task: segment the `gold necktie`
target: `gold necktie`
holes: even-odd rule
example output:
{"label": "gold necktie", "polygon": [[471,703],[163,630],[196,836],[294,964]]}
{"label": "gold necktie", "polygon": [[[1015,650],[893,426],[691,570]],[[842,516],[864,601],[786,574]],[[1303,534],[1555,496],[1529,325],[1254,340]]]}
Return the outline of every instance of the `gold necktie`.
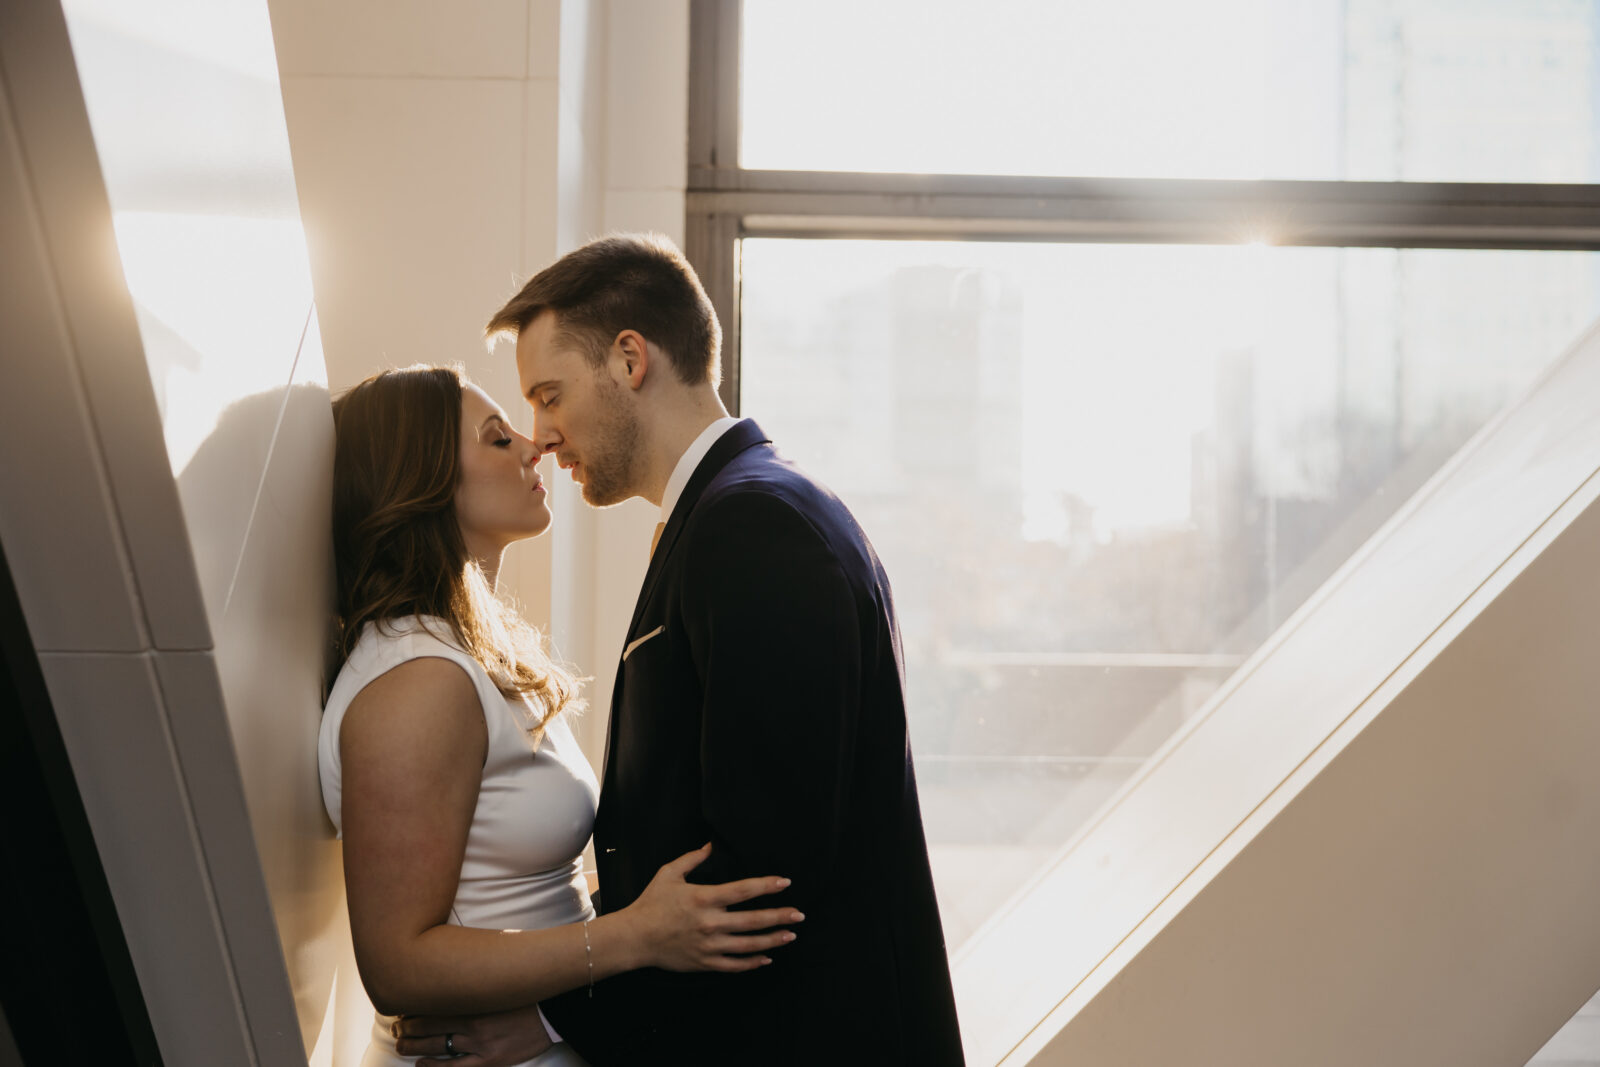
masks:
{"label": "gold necktie", "polygon": [[650,553],[652,558],[658,544],[665,528],[665,522],[661,522],[656,525],[652,539]]}

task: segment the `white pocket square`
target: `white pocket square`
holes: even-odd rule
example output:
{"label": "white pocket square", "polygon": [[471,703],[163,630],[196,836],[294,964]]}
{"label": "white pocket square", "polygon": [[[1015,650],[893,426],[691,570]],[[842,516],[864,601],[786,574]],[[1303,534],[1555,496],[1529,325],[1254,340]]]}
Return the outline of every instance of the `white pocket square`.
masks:
{"label": "white pocket square", "polygon": [[627,645],[622,655],[623,662],[627,659],[631,653],[644,643],[664,632],[664,625],[657,627],[653,630],[635,639]]}

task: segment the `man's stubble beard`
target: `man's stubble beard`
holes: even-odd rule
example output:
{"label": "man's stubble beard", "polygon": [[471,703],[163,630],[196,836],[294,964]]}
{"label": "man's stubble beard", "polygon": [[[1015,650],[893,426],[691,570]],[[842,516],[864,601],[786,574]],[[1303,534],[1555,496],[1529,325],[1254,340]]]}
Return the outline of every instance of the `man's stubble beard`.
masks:
{"label": "man's stubble beard", "polygon": [[583,500],[593,507],[607,507],[619,504],[637,494],[635,474],[641,458],[639,444],[642,433],[637,415],[627,405],[620,386],[604,377],[592,446],[583,461],[584,479],[581,485]]}

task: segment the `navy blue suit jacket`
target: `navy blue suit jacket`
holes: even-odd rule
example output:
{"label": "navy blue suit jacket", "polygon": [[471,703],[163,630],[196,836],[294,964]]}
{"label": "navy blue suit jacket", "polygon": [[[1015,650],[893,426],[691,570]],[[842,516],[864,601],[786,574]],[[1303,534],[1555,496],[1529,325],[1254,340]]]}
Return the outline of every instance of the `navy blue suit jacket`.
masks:
{"label": "navy blue suit jacket", "polygon": [[962,1053],[943,937],[929,867],[908,741],[900,641],[887,576],[863,532],[838,498],[776,453],[757,424],[745,419],[720,437],[696,469],[664,530],[640,592],[614,691],[595,841],[603,911],[619,910],[637,898],[661,865],[711,840],[713,855],[690,877],[703,884],[778,873],[794,880],[785,893],[751,902],[753,908],[792,904],[806,915],[794,943],[772,951],[773,965],[744,974],[630,972],[544,1003],[546,1013],[567,1040],[595,1065],[665,1062],[960,1064]]}

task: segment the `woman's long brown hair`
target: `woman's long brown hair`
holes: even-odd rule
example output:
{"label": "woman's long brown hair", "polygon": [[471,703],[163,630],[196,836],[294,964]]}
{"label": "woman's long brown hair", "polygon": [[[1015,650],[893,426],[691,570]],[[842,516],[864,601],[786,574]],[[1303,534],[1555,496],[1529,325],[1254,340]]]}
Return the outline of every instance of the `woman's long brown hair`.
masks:
{"label": "woman's long brown hair", "polygon": [[334,400],[335,438],[333,524],[337,594],[336,662],[342,667],[369,622],[379,624],[412,616],[436,616],[446,622],[456,643],[479,662],[505,695],[529,694],[543,706],[543,720],[576,703],[578,681],[546,656],[537,631],[492,591],[478,563],[469,556],[453,507],[460,470],[459,454],[464,376],[459,367],[419,365],[374,374]]}

